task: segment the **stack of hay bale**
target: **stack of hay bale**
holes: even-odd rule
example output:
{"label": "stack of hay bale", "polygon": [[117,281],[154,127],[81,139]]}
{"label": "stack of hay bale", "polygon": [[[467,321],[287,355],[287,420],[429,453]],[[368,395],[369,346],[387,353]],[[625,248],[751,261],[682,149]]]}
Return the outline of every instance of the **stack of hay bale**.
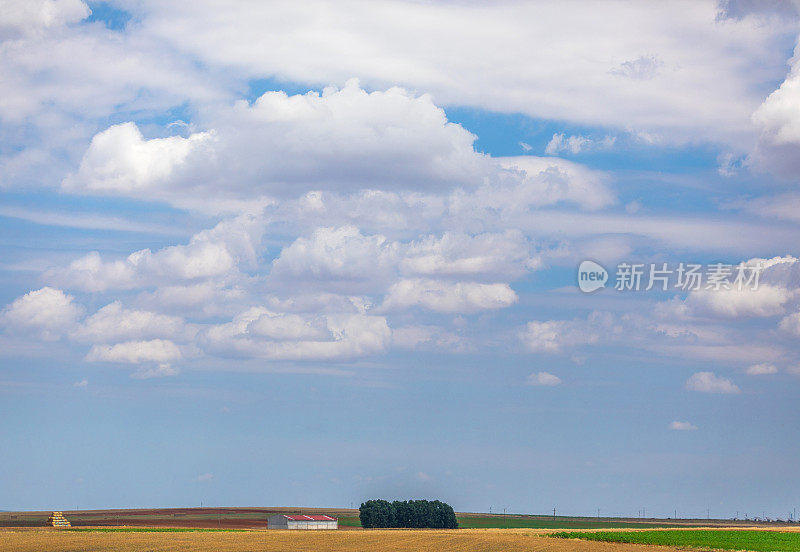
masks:
{"label": "stack of hay bale", "polygon": [[48,520],[48,525],[55,527],[71,527],[70,523],[64,516],[62,512],[58,511],[53,511]]}

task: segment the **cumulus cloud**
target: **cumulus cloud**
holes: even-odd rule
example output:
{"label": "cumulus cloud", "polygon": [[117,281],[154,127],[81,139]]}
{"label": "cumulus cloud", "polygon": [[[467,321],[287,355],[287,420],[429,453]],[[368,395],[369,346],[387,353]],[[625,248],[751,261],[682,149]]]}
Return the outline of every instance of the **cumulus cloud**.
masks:
{"label": "cumulus cloud", "polygon": [[497,159],[501,166],[516,172],[522,179],[521,183],[511,177],[497,186],[492,193],[478,194],[481,199],[486,200],[488,206],[493,206],[499,202],[501,206],[511,205],[524,206],[546,206],[563,202],[575,204],[585,209],[594,210],[612,205],[616,200],[607,183],[607,176],[601,172],[589,169],[582,165],[561,159],[543,157],[521,156]]}
{"label": "cumulus cloud", "polygon": [[707,312],[715,315],[732,318],[741,317],[765,317],[777,315],[782,313],[788,301],[793,297],[793,293],[785,288],[765,284],[754,290],[750,289],[708,290],[693,292],[690,297],[689,304],[699,312]]}
{"label": "cumulus cloud", "polygon": [[[797,299],[800,288],[800,264],[796,258],[791,256],[769,258],[759,258],[750,259],[732,267],[728,289],[723,288],[716,290],[703,288],[691,292],[680,306],[684,315],[689,314],[727,318],[756,317],[768,317],[783,314],[792,303]],[[741,268],[743,272],[743,282],[741,286],[735,282]],[[753,270],[759,270],[757,280],[747,281],[753,274]]]}
{"label": "cumulus cloud", "polygon": [[795,175],[800,167],[797,158],[800,145],[800,116],[796,108],[800,100],[800,44],[795,49],[790,71],[778,89],[770,94],[752,116],[754,123],[762,130],[756,157],[763,168],[784,176]]}
{"label": "cumulus cloud", "polygon": [[778,368],[774,364],[768,363],[761,363],[749,366],[746,370],[746,374],[755,376],[760,375],[767,375],[774,374],[778,372]]}
{"label": "cumulus cloud", "polygon": [[315,288],[358,289],[360,293],[384,291],[389,284],[401,276],[467,278],[488,281],[499,279],[514,279],[540,267],[541,260],[533,251],[533,247],[520,231],[511,230],[501,233],[487,233],[472,235],[463,233],[445,232],[440,236],[430,235],[408,242],[392,241],[381,235],[364,235],[355,226],[333,228],[317,228],[309,238],[301,237],[283,249],[273,264],[271,276],[295,285],[302,282],[311,282]]}
{"label": "cumulus cloud", "polygon": [[385,310],[393,310],[414,307],[420,307],[438,312],[465,313],[474,312],[480,310],[505,308],[517,302],[518,297],[508,284],[499,283],[487,284],[472,282],[450,282],[441,280],[419,279],[403,279],[391,286],[381,308]]}
{"label": "cumulus cloud", "polygon": [[7,330],[16,333],[30,333],[48,341],[57,339],[72,329],[84,311],[83,307],[75,303],[73,296],[65,294],[62,290],[49,287],[45,287],[38,290],[32,291],[18,298],[5,308],[0,315],[0,322],[5,326]]}
{"label": "cumulus cloud", "polygon": [[149,362],[162,363],[168,363],[183,358],[180,348],[172,341],[161,339],[152,339],[154,340],[129,341],[112,345],[94,345],[86,356],[86,361],[97,362],[108,362],[137,364]]}
{"label": "cumulus cloud", "polygon": [[139,250],[120,260],[104,261],[98,252],[93,252],[72,262],[68,267],[50,269],[43,277],[48,281],[72,288],[95,292],[118,289],[133,289],[165,284],[222,277],[237,269],[240,262],[245,264],[255,262],[255,243],[260,239],[261,231],[259,220],[252,216],[244,215],[235,219],[225,220],[212,229],[200,232],[192,237],[188,244],[169,246],[154,252],[149,249]]}
{"label": "cumulus cloud", "polygon": [[675,420],[670,424],[669,429],[679,431],[694,431],[698,429],[698,427],[689,422]]}
{"label": "cumulus cloud", "polygon": [[101,342],[120,341],[134,339],[143,339],[156,337],[177,338],[191,337],[194,331],[187,327],[183,319],[173,316],[151,312],[124,308],[118,300],[107,305],[88,317],[74,330],[72,337],[79,340]]}
{"label": "cumulus cloud", "polygon": [[526,381],[527,385],[538,386],[555,386],[561,384],[562,380],[558,377],[550,373],[542,371],[537,373],[531,374],[527,377]]}
{"label": "cumulus cloud", "polygon": [[598,334],[591,328],[591,324],[583,324],[579,322],[550,320],[552,321],[529,321],[519,335],[520,339],[527,349],[532,352],[558,353],[565,349],[580,345],[597,343],[599,339]]}
{"label": "cumulus cloud", "polygon": [[502,275],[512,278],[520,277],[527,269],[537,269],[541,261],[532,254],[531,245],[520,231],[508,230],[503,233],[486,233],[473,236],[449,232],[445,232],[441,237],[429,236],[413,242],[402,250],[403,257],[400,263],[400,270],[405,273],[424,276],[485,277],[495,277]]}
{"label": "cumulus cloud", "polygon": [[686,382],[686,388],[690,390],[707,393],[732,394],[737,394],[741,392],[740,388],[728,379],[718,376],[711,372],[706,371],[693,374]]}
{"label": "cumulus cloud", "polygon": [[364,91],[354,79],[340,89],[329,87],[318,93],[289,96],[281,91],[267,92],[251,104],[241,100],[227,110],[217,110],[208,121],[209,130],[182,137],[144,139],[135,123],[118,124],[94,136],[77,172],[64,180],[64,188],[74,192],[112,194],[151,199],[156,198],[181,206],[197,205],[193,194],[213,195],[220,200],[249,200],[272,197],[295,197],[311,189],[353,190],[362,188],[427,189],[478,183],[489,168],[488,159],[473,149],[474,136],[459,125],[448,122],[445,113],[426,95],[416,96],[400,88],[371,92]]}
{"label": "cumulus cloud", "polygon": [[145,196],[156,196],[162,184],[169,180],[173,173],[186,163],[189,153],[208,145],[213,139],[213,133],[197,133],[185,138],[178,136],[145,140],[136,124],[129,122],[112,126],[93,137],[77,173],[65,179],[64,190],[88,193]]}
{"label": "cumulus cloud", "polygon": [[360,357],[384,352],[391,343],[391,331],[385,319],[379,316],[343,313],[319,315],[309,315],[303,319],[298,316],[275,313],[263,307],[254,307],[239,314],[230,322],[213,326],[206,330],[203,342],[204,349],[220,356],[246,357],[279,360],[345,359]]}
{"label": "cumulus cloud", "polygon": [[364,236],[353,226],[338,228],[317,228],[309,238],[299,238],[282,250],[279,257],[274,261],[272,274],[278,277],[289,279],[295,283],[299,280],[311,280],[318,286],[338,282],[358,283],[363,288],[365,281],[388,278],[393,270],[398,254],[398,244],[389,242],[383,235]]}

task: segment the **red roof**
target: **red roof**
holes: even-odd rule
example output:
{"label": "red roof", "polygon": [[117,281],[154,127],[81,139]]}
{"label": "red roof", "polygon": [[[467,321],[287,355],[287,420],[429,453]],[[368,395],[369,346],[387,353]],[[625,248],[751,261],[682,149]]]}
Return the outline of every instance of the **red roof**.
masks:
{"label": "red roof", "polygon": [[287,519],[295,521],[336,521],[336,518],[331,517],[326,515],[284,515]]}

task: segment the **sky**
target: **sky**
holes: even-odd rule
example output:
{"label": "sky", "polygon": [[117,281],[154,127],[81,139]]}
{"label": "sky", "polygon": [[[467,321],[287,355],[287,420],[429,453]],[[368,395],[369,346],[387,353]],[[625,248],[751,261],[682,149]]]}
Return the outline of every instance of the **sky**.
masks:
{"label": "sky", "polygon": [[[800,504],[797,479],[800,373],[800,5],[789,1],[585,2],[228,2],[0,0],[0,510],[197,506],[356,506],[366,499],[438,498],[464,511],[637,516],[785,517]],[[595,291],[581,290],[579,265],[605,275]],[[701,280],[684,278],[691,266]]]}

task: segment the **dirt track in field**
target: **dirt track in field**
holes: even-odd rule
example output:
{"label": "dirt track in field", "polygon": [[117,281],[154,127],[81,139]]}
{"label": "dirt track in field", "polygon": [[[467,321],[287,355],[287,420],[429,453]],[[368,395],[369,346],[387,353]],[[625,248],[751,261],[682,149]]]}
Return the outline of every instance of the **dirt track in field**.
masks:
{"label": "dirt track in field", "polygon": [[0,551],[5,552],[137,552],[141,551],[182,552],[376,552],[524,552],[674,552],[679,549],[669,547],[617,544],[548,538],[541,531],[525,529],[412,530],[326,531],[253,531],[229,533],[221,532],[113,533],[91,532],[73,532],[42,528],[25,529],[0,529]]}

